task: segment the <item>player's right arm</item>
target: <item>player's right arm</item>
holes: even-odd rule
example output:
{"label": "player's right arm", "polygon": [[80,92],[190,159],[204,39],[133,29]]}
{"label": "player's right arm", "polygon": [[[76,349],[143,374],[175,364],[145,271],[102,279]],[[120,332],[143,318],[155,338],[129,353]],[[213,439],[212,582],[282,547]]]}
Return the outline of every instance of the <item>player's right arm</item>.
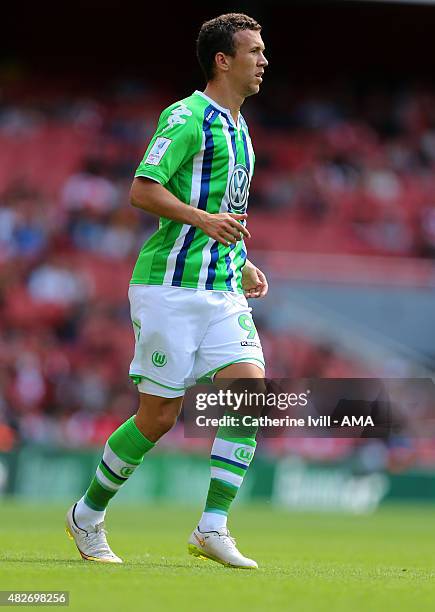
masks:
{"label": "player's right arm", "polygon": [[148,178],[136,177],[133,182],[130,193],[130,200],[132,205],[152,214],[185,224],[196,226],[212,238],[225,245],[236,242],[244,237],[250,238],[250,232],[238,222],[247,218],[247,214],[220,213],[214,214],[186,205],[160,184]]}
{"label": "player's right arm", "polygon": [[207,235],[225,245],[236,242],[244,237],[250,239],[250,233],[239,221],[247,218],[246,214],[223,213],[211,214],[181,201],[165,187],[180,166],[191,158],[201,147],[202,135],[198,124],[187,107],[173,105],[161,114],[156,132],[136,172],[130,192],[131,204],[149,213],[181,223],[196,226]]}

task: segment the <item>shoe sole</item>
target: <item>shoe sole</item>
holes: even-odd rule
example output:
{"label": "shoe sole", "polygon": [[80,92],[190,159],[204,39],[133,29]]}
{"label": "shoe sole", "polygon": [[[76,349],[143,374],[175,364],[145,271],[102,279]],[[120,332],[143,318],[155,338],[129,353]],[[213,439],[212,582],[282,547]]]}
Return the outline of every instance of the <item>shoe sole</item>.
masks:
{"label": "shoe sole", "polygon": [[92,561],[101,563],[118,564],[119,564],[119,562],[98,558],[91,556],[87,555],[80,550],[76,543],[74,538],[68,525],[66,525],[65,530],[66,533],[70,540],[74,541],[74,542],[83,560],[88,561]]}
{"label": "shoe sole", "polygon": [[210,554],[203,551],[193,544],[188,544],[188,553],[193,556],[194,556],[203,560],[211,560],[216,562],[226,567],[236,569],[256,570],[259,567],[252,566],[248,566],[234,565],[230,563],[224,561]]}

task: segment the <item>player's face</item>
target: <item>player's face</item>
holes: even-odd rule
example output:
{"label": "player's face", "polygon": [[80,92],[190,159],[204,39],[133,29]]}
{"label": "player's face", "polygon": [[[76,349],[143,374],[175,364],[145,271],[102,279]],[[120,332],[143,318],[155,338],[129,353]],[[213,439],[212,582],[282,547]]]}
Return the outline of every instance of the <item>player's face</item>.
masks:
{"label": "player's face", "polygon": [[229,75],[235,88],[245,97],[258,93],[262,80],[262,76],[268,63],[264,54],[265,47],[261,37],[260,32],[252,30],[242,30],[234,34],[234,40],[236,47],[236,52],[235,56],[229,59]]}

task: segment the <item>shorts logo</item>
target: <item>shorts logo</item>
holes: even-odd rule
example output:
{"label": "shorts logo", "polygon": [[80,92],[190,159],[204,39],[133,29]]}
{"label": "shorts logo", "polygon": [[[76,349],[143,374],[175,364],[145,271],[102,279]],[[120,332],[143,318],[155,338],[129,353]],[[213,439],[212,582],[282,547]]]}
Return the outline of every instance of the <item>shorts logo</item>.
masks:
{"label": "shorts logo", "polygon": [[246,341],[241,341],[240,344],[242,346],[249,346],[253,347],[260,348],[260,346],[258,343],[251,341],[244,340]]}
{"label": "shorts logo", "polygon": [[121,468],[120,473],[123,477],[128,477],[133,473],[135,468],[128,467],[124,466],[126,467]]}
{"label": "shorts logo", "polygon": [[246,210],[249,188],[249,175],[246,167],[238,163],[234,168],[229,184],[229,211],[235,213],[240,214],[244,214]]}
{"label": "shorts logo", "polygon": [[157,367],[161,367],[165,366],[167,362],[167,358],[165,354],[166,353],[155,351],[152,355],[152,363]]}
{"label": "shorts logo", "polygon": [[253,457],[254,451],[245,447],[240,447],[235,450],[234,454],[237,459],[245,463],[250,463]]}

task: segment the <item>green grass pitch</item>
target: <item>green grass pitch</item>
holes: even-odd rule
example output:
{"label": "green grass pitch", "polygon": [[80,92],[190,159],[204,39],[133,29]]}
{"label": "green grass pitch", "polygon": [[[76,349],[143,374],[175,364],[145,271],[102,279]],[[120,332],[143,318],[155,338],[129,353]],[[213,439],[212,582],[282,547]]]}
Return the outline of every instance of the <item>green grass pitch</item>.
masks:
{"label": "green grass pitch", "polygon": [[402,506],[385,508],[370,516],[355,516],[313,513],[290,513],[268,506],[238,506],[233,510],[230,526],[242,552],[256,559],[261,567],[258,571],[232,570],[209,561],[198,560],[187,555],[186,541],[200,510],[164,506],[139,508],[114,504],[106,520],[111,546],[126,561],[122,567],[82,562],[74,545],[64,533],[63,519],[66,508],[50,504],[48,508],[2,500],[0,504],[0,590],[70,590],[70,609],[96,611],[166,610],[211,612],[242,611],[371,612],[391,609],[395,612],[435,610],[435,509]]}

